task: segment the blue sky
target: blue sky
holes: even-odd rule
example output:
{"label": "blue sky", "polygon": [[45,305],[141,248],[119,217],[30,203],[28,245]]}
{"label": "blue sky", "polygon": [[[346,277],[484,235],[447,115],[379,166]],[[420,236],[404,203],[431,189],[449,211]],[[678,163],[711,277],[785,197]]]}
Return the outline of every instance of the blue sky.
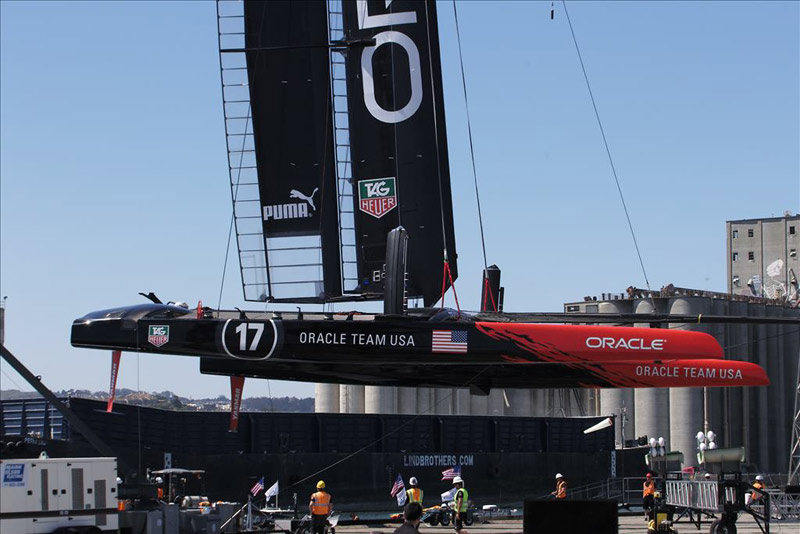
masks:
{"label": "blue sky", "polygon": [[[139,291],[155,291],[161,298],[217,305],[231,213],[213,2],[0,2],[0,294],[7,299],[6,345],[52,388],[107,389],[110,355],[69,346],[70,322],[88,311],[140,302]],[[800,11],[798,2],[569,2],[569,10],[652,287],[668,284],[725,291],[725,220],[778,215],[800,209]],[[458,9],[489,261],[502,267],[507,311],[561,311],[563,303],[644,283],[561,3],[550,21],[550,2],[468,2],[459,2]],[[451,1],[438,4],[460,277],[456,285],[464,307],[478,308],[482,260]],[[226,378],[201,376],[194,358],[124,354],[118,386],[199,396],[229,393]],[[245,395],[311,395],[313,385],[248,380]],[[235,252],[229,261],[222,307],[244,306]],[[3,362],[2,388],[29,387]]]}

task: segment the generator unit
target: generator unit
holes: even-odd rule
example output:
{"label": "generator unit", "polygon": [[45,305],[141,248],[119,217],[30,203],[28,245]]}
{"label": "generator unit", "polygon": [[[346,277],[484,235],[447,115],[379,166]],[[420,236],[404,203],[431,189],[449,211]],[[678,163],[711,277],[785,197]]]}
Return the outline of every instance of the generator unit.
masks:
{"label": "generator unit", "polygon": [[47,534],[64,531],[83,533],[116,532],[118,528],[117,469],[117,458],[98,457],[94,458],[49,458],[43,454],[40,458],[0,460],[0,532],[20,534]]}

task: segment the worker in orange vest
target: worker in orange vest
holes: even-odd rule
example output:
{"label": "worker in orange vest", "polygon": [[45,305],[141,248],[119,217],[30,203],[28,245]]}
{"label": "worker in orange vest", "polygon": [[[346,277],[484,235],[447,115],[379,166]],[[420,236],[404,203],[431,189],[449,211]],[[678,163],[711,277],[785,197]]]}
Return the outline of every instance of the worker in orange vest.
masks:
{"label": "worker in orange vest", "polygon": [[325,491],[325,481],[321,480],[316,485],[317,491],[311,495],[311,499],[309,505],[309,511],[312,521],[312,530],[313,534],[324,534],[325,527],[328,519],[332,511],[331,495]]}
{"label": "worker in orange vest", "polygon": [[647,472],[645,480],[643,484],[643,506],[645,518],[647,518],[654,505],[655,483],[652,473]]}
{"label": "worker in orange vest", "polygon": [[556,490],[550,493],[554,495],[556,499],[565,499],[566,497],[567,485],[566,481],[561,473],[557,473],[555,479],[556,477]]}
{"label": "worker in orange vest", "polygon": [[[764,477],[761,475],[757,475],[752,485],[754,489],[755,488],[759,490],[764,491],[766,487],[764,483]],[[752,502],[759,500],[762,496],[759,492],[752,492]]]}

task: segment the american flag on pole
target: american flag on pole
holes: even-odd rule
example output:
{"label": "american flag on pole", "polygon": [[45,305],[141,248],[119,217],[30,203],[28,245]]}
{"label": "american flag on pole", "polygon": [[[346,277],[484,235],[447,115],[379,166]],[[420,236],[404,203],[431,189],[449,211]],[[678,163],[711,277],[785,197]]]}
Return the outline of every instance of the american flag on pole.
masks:
{"label": "american flag on pole", "polygon": [[399,473],[391,489],[390,493],[392,497],[396,497],[398,493],[404,490],[405,486],[404,487],[404,482],[401,475]]}
{"label": "american flag on pole", "polygon": [[468,345],[468,331],[464,330],[433,330],[432,341],[432,353],[467,353]]}
{"label": "american flag on pole", "polygon": [[442,471],[442,480],[453,480],[457,476],[461,476],[461,466],[455,466]]}
{"label": "american flag on pole", "polygon": [[263,491],[265,487],[264,484],[264,477],[262,476],[260,480],[254,484],[255,485],[251,488],[250,493],[256,496],[262,491]]}

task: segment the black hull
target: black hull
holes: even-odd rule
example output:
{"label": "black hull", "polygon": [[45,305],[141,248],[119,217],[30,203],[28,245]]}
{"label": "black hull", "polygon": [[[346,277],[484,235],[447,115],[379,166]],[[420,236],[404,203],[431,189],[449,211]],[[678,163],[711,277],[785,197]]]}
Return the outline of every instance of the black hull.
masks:
{"label": "black hull", "polygon": [[288,314],[250,315],[201,309],[196,312],[167,305],[150,304],[93,312],[73,322],[71,340],[72,346],[200,357],[200,368],[203,373],[313,382],[420,387],[466,387],[486,393],[493,388],[699,387],[768,385],[769,381],[762,367],[750,362],[725,360],[721,346],[708,334],[681,330],[582,325],[486,322],[454,317],[445,312],[402,316],[384,315],[321,314],[317,315]]}

